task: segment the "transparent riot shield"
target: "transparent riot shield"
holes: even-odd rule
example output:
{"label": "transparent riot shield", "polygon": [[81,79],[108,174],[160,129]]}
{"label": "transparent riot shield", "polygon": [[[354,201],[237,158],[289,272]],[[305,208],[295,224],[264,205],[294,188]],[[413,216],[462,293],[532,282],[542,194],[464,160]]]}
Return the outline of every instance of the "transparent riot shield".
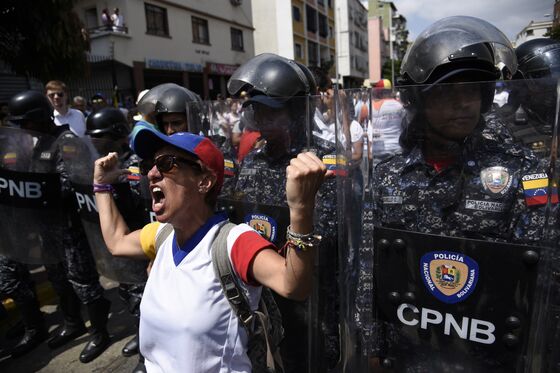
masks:
{"label": "transparent riot shield", "polygon": [[[463,83],[400,87],[398,94],[383,92],[384,97],[399,101],[406,112],[398,115],[405,120],[382,125],[375,109],[380,92],[373,92],[371,126],[380,130],[379,138],[399,130],[399,150],[387,156],[372,145],[370,178],[362,196],[363,209],[359,212],[353,201],[360,197],[343,177],[339,184],[340,244],[343,249],[340,272],[347,274],[340,284],[349,294],[342,297],[343,352],[342,367],[346,372],[386,371],[457,372],[546,372],[555,370],[558,357],[558,281],[555,275],[558,264],[558,213],[556,123],[542,120],[553,116],[534,113],[536,94],[530,94],[525,81],[506,82],[511,99],[503,107],[493,104],[495,82]],[[557,115],[556,81],[539,81],[540,104],[545,96],[551,104],[544,110]],[[539,137],[536,144],[525,137],[528,131],[519,131],[519,126],[529,126]],[[352,238],[353,223],[359,219],[362,228],[359,240]],[[527,114],[527,123],[520,124],[514,115],[521,107]],[[346,147],[338,147],[339,155],[349,154]]]}
{"label": "transparent riot shield", "polygon": [[[289,223],[289,211],[286,201],[286,169],[291,159],[305,149],[313,150],[321,159],[336,160],[335,138],[324,139],[314,136],[316,112],[320,112],[321,97],[272,98],[261,96],[242,102],[231,100],[213,103],[214,112],[211,127],[223,132],[220,137],[225,160],[225,183],[218,201],[218,208],[229,212],[230,220],[236,223],[247,223],[279,248],[284,247],[286,230]],[[280,346],[285,368],[290,372],[325,372],[338,361],[338,332],[336,295],[337,291],[335,278],[337,253],[336,236],[336,182],[333,178],[324,184],[317,198],[316,221],[315,228],[317,233],[323,236],[321,246],[316,252],[315,291],[307,302],[294,302],[281,297],[276,298],[282,314],[286,336]]]}
{"label": "transparent riot shield", "polygon": [[63,208],[65,204],[61,191],[60,175],[57,171],[57,156],[60,144],[55,137],[14,128],[0,128],[0,214],[2,221],[0,228],[0,254],[19,262],[36,264],[43,263],[55,263],[62,259],[61,230],[67,223]]}
{"label": "transparent riot shield", "polygon": [[110,152],[117,152],[121,155],[122,167],[127,167],[131,172],[127,179],[114,182],[114,197],[120,212],[131,229],[138,229],[150,221],[150,214],[147,208],[149,196],[146,188],[142,188],[137,163],[127,162],[129,153],[123,151],[123,144],[110,140],[85,138],[73,138],[67,142],[63,157],[67,166],[77,209],[99,272],[110,279],[123,283],[141,283],[146,281],[147,261],[113,257],[106,247],[101,231],[99,217],[92,185],[94,160]]}

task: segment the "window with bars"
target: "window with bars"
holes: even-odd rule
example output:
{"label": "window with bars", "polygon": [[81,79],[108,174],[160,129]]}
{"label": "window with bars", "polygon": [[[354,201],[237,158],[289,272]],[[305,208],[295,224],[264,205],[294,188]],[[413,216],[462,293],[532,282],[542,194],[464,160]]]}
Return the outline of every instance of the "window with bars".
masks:
{"label": "window with bars", "polygon": [[297,6],[292,6],[292,13],[294,21],[301,22],[301,12],[299,7]]}
{"label": "window with bars", "polygon": [[307,5],[306,10],[307,30],[313,33],[317,32],[317,11],[313,8]]}
{"label": "window with bars", "polygon": [[313,66],[317,66],[319,65],[318,54],[318,44],[310,41],[308,41],[308,65]]}
{"label": "window with bars", "polygon": [[319,19],[318,17],[319,23],[319,35],[324,38],[328,37],[329,33],[328,26],[327,17],[324,15],[320,13],[319,14]]}
{"label": "window with bars", "polygon": [[146,19],[147,29],[147,33],[152,35],[165,36],[169,36],[168,20],[167,15],[167,10],[164,8],[145,3],[145,8]]}
{"label": "window with bars", "polygon": [[303,52],[302,45],[298,43],[294,43],[294,50],[296,58],[301,59],[303,59]]}
{"label": "window with bars", "polygon": [[208,24],[208,20],[192,16],[192,22],[193,42],[200,44],[210,44],[209,37]]}
{"label": "window with bars", "polygon": [[231,28],[231,46],[232,50],[240,51],[244,51],[243,34],[242,30],[234,28]]}

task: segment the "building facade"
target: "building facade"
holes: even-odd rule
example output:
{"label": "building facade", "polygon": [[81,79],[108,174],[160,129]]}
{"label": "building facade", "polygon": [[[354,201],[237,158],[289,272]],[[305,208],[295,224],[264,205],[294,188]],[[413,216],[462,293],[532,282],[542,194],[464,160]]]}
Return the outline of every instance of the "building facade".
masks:
{"label": "building facade", "polygon": [[337,57],[338,72],[339,76],[342,80],[344,88],[350,88],[362,86],[364,80],[369,77],[368,53],[368,12],[365,6],[358,0],[336,0],[336,28],[338,44]]}
{"label": "building facade", "polygon": [[[142,90],[162,83],[171,82],[185,86],[205,98],[215,99],[218,94],[226,95],[226,83],[235,69],[254,55],[252,8],[250,0],[209,0],[205,1],[187,0],[150,0],[146,1],[132,0],[78,0],[74,9],[88,30],[91,48],[89,54],[91,74],[97,80],[110,82],[109,87],[117,85],[120,91],[135,94]],[[124,18],[124,27],[112,27],[103,23],[102,13],[105,8],[112,14],[116,7]],[[83,81],[72,84],[87,87],[87,78]]]}
{"label": "building facade", "polygon": [[[393,2],[387,1],[369,0],[368,5],[368,24],[369,46],[368,50],[369,62],[369,77],[372,82],[378,81],[383,78],[391,80],[393,84],[396,76],[400,73],[393,62],[402,60],[408,46],[408,33],[406,25],[406,18],[398,13],[397,9]],[[391,64],[391,72],[383,76],[383,66],[387,64]]]}
{"label": "building facade", "polygon": [[335,19],[334,0],[252,0],[253,24],[255,28],[254,36],[255,44],[255,54],[268,52],[278,54],[287,58],[293,59],[307,66],[323,66],[332,67],[330,71],[334,78],[334,65],[336,57]]}
{"label": "building facade", "polygon": [[517,34],[514,42],[514,46],[518,46],[527,41],[537,38],[548,37],[544,35],[548,33],[552,30],[553,25],[553,21],[549,20],[550,21],[532,21],[526,26]]}

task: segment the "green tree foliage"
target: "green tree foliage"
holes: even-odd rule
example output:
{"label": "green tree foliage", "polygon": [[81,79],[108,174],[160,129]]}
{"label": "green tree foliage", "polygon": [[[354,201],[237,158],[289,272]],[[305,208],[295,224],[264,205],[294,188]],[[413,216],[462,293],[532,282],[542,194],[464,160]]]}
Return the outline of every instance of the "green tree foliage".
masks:
{"label": "green tree foliage", "polygon": [[551,31],[543,35],[552,39],[560,41],[560,25],[558,26],[556,26],[552,27]]}
{"label": "green tree foliage", "polygon": [[[385,79],[389,79],[394,87],[395,83],[391,76],[391,61],[387,60],[384,64],[382,68],[382,78]],[[402,60],[394,60],[394,74],[396,80],[399,76],[401,64]]]}
{"label": "green tree foliage", "polygon": [[0,5],[0,60],[6,63],[17,73],[33,76],[43,81],[54,79],[65,79],[82,75],[85,71],[86,61],[85,51],[88,47],[88,41],[84,39],[82,32],[83,26],[76,13],[72,10],[75,0],[1,0]]}

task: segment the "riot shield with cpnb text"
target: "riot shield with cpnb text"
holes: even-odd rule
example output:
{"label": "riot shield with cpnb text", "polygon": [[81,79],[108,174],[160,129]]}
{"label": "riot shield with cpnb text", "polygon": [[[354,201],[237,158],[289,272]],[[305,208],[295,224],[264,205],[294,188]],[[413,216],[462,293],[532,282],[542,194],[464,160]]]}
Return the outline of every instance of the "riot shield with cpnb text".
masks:
{"label": "riot shield with cpnb text", "polygon": [[376,296],[375,319],[379,324],[378,342],[382,351],[382,364],[397,371],[405,371],[412,368],[438,372],[457,371],[487,371],[502,372],[523,371],[526,361],[524,356],[528,349],[532,318],[538,307],[537,280],[542,249],[538,247],[422,234],[414,232],[376,227],[374,231],[376,251],[374,271]]}
{"label": "riot shield with cpnb text", "polygon": [[[555,123],[544,124],[533,118],[532,126],[541,136],[538,144],[529,144],[518,129],[514,114],[518,108],[531,106],[524,82],[507,82],[514,100],[503,107],[492,106],[495,82],[460,83],[401,87],[399,99],[407,112],[399,140],[401,150],[371,167],[360,217],[363,229],[357,251],[348,251],[346,256],[353,259],[342,263],[341,272],[352,274],[347,282],[351,296],[343,298],[345,313],[343,319],[345,335],[343,364],[345,371],[372,371],[383,368],[396,372],[407,371],[452,372],[469,371],[492,372],[539,372],[554,371],[558,347],[558,282],[554,274],[558,265],[558,201]],[[356,210],[350,202],[356,196],[350,188],[340,188],[341,213],[347,225],[342,231],[350,231]],[[556,84],[550,82],[548,93],[556,97]],[[341,234],[341,239],[349,240],[348,235]],[[556,105],[548,109],[556,113]]]}
{"label": "riot shield with cpnb text", "polygon": [[[101,231],[98,211],[92,185],[94,161],[102,155],[112,151],[122,152],[122,146],[114,142],[100,139],[77,138],[68,143],[64,158],[69,170],[76,206],[99,272],[110,279],[123,283],[141,283],[146,281],[146,261],[115,257],[107,250]],[[115,189],[114,196],[119,209],[131,229],[137,229],[149,221],[149,214],[144,210],[142,200],[136,192],[132,191],[129,183],[122,181],[114,184]],[[138,183],[140,176],[131,174],[132,178],[138,177]]]}
{"label": "riot shield with cpnb text", "polygon": [[[247,223],[278,247],[284,246],[286,231],[289,221],[289,211],[286,199],[286,169],[291,159],[306,149],[312,150],[322,159],[336,160],[334,134],[331,142],[313,137],[313,118],[319,97],[271,98],[267,97],[251,98],[242,105],[244,110],[239,114],[231,114],[231,108],[241,106],[231,102],[227,117],[238,117],[242,126],[237,151],[235,168],[228,167],[226,154],[225,176],[227,180],[218,201],[219,208],[229,211],[231,220],[236,223]],[[323,236],[322,244],[316,251],[315,283],[314,292],[306,303],[291,301],[280,297],[276,298],[284,321],[285,337],[280,346],[286,372],[326,372],[330,364],[334,365],[338,357],[338,326],[336,320],[335,312],[329,312],[336,296],[336,281],[319,281],[322,277],[334,279],[336,268],[336,209],[336,181],[332,179],[324,184],[316,199],[315,232]],[[225,121],[220,122],[226,133],[234,133],[236,124]],[[326,343],[334,345],[327,353]]]}
{"label": "riot shield with cpnb text", "polygon": [[61,191],[60,176],[56,168],[56,156],[58,149],[57,139],[47,135],[11,128],[0,128],[0,214],[2,221],[0,228],[0,253],[18,262],[35,264],[59,262],[62,256],[61,234],[66,222]]}

